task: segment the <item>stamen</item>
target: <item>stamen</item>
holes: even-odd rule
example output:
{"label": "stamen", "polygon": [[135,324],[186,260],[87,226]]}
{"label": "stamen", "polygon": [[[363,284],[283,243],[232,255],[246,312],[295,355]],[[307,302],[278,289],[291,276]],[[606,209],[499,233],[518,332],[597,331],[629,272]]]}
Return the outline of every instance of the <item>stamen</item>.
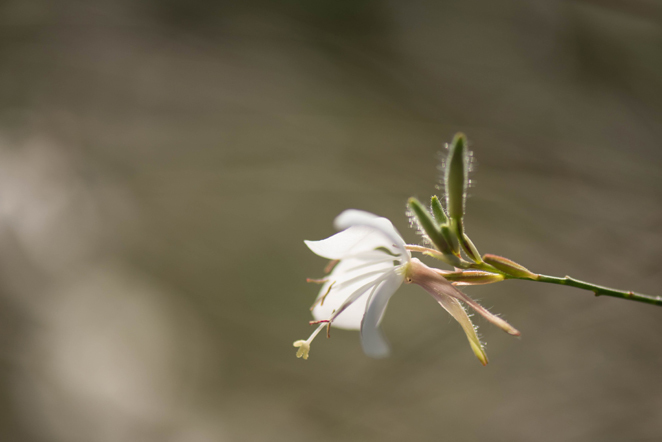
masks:
{"label": "stamen", "polygon": [[322,321],[312,321],[311,324],[316,323],[320,323],[320,324],[307,340],[299,340],[294,342],[293,345],[295,347],[299,347],[296,354],[297,358],[302,358],[305,360],[307,360],[309,356],[310,346],[315,337],[318,335],[322,328],[326,326],[326,324],[330,325],[330,323],[327,319]]}
{"label": "stamen", "polygon": [[330,338],[330,327],[332,322],[332,318],[331,320],[324,320],[310,321],[309,324],[311,325],[318,324],[322,324],[326,323],[327,325],[327,338]]}
{"label": "stamen", "polygon": [[318,298],[310,308],[311,312],[317,305],[323,306],[325,299],[330,292],[332,288],[336,281],[335,281],[330,284],[330,285],[324,295]]}
{"label": "stamen", "polygon": [[327,278],[317,279],[308,278],[307,277],[306,282],[310,283],[321,284],[328,282],[328,280]]}
{"label": "stamen", "polygon": [[309,357],[310,345],[307,341],[302,340],[298,340],[293,343],[293,346],[298,348],[296,355],[297,358],[302,358],[306,361]]}
{"label": "stamen", "polygon": [[331,260],[327,265],[324,270],[324,273],[330,273],[338,262],[340,261],[336,259],[337,260]]}

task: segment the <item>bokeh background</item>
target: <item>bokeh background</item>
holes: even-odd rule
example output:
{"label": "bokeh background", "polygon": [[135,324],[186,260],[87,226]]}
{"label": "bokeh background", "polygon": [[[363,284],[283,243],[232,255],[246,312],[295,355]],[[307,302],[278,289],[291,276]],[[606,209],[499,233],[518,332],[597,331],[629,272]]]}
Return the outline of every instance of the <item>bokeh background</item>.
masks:
{"label": "bokeh background", "polygon": [[326,263],[306,249],[302,240],[329,237],[334,216],[346,208],[365,209],[391,218],[409,243],[419,241],[404,215],[406,197],[428,198],[436,191],[438,154],[456,131],[466,131],[478,160],[466,226],[480,251],[505,255],[539,272],[582,279],[656,295],[662,294],[662,3],[654,0],[460,0],[444,1],[300,0],[230,2],[205,0],[0,0],[0,440],[25,442],[390,441],[658,441],[662,436],[662,309],[560,287],[516,281],[466,290],[523,332],[516,340],[477,318],[491,362],[483,368],[473,355],[460,328],[423,290],[404,286],[391,303],[383,324],[394,350],[391,358],[375,361],[363,356],[356,332],[338,331],[314,343],[309,361],[295,359],[292,341],[308,337],[309,306],[318,293],[304,278],[321,276]]}

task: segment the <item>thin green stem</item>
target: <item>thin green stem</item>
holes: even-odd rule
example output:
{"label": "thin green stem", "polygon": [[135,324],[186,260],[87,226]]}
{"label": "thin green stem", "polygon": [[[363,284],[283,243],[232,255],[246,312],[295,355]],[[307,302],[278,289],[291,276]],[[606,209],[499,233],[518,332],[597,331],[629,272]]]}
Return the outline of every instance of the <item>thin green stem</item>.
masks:
{"label": "thin green stem", "polygon": [[539,275],[537,279],[521,278],[513,278],[516,279],[523,279],[560,285],[564,285],[591,291],[597,296],[608,296],[641,302],[658,306],[662,306],[662,297],[659,296],[655,297],[641,294],[629,291],[618,290],[578,280],[568,276],[561,278],[543,275]]}
{"label": "thin green stem", "polygon": [[[597,296],[607,296],[635,301],[654,305],[658,306],[662,306],[662,297],[658,296],[656,297],[633,292],[614,289],[578,280],[569,276],[562,278],[544,275],[538,275],[535,279],[531,278],[514,276],[499,270],[484,262],[478,263],[470,263],[462,259],[459,263],[451,264],[458,268],[467,269],[479,270],[502,275],[507,279],[515,279],[569,286],[590,291],[591,291]],[[437,250],[415,245],[406,245],[407,250],[423,253],[448,263],[447,257]]]}

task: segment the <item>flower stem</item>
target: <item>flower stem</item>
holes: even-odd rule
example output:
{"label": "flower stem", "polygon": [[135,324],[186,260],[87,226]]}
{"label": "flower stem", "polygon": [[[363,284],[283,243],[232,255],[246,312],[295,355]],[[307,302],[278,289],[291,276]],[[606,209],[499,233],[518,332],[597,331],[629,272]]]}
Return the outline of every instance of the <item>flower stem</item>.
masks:
{"label": "flower stem", "polygon": [[[645,303],[658,306],[662,306],[662,297],[646,295],[633,292],[614,289],[578,280],[569,276],[562,278],[538,274],[534,278],[514,276],[515,275],[503,272],[484,262],[478,263],[470,263],[462,260],[458,267],[465,269],[469,269],[480,270],[504,276],[507,279],[515,279],[569,286],[581,289],[592,291],[597,296],[608,296]],[[443,254],[436,250],[420,246],[412,245],[407,245],[406,248],[411,251],[423,253],[438,259],[444,260]]]}
{"label": "flower stem", "polygon": [[537,279],[521,278],[512,278],[515,279],[521,279],[569,286],[594,292],[595,296],[608,296],[636,301],[653,305],[662,306],[662,297],[658,296],[656,297],[640,294],[630,291],[618,290],[581,281],[568,276],[562,278],[543,275],[538,275]]}

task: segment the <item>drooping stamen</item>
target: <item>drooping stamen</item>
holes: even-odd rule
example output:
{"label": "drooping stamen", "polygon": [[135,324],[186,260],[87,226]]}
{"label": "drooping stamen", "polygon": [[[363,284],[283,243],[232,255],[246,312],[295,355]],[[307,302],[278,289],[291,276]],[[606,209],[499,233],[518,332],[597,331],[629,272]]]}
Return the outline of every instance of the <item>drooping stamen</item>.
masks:
{"label": "drooping stamen", "polygon": [[321,284],[328,282],[328,279],[326,278],[318,279],[308,278],[307,277],[306,282],[310,283]]}
{"label": "drooping stamen", "polygon": [[320,324],[326,324],[327,328],[327,338],[330,338],[330,328],[332,321],[333,320],[318,320],[314,321],[309,321],[310,326],[311,325]]}
{"label": "drooping stamen", "polygon": [[334,260],[331,260],[327,265],[324,270],[324,273],[328,273],[327,274],[331,272],[335,266],[339,261],[338,259]]}
{"label": "drooping stamen", "polygon": [[332,289],[336,281],[333,281],[328,288],[324,295],[318,298],[313,304],[310,308],[311,312],[317,305],[323,306],[325,299]]}
{"label": "drooping stamen", "polygon": [[[309,356],[310,346],[313,340],[326,325],[325,323],[321,323],[316,329],[310,336],[307,340],[299,340],[294,342],[293,345],[295,347],[299,347],[296,354],[297,358],[302,358],[305,360],[307,360]],[[319,322],[325,322],[324,320]]]}

